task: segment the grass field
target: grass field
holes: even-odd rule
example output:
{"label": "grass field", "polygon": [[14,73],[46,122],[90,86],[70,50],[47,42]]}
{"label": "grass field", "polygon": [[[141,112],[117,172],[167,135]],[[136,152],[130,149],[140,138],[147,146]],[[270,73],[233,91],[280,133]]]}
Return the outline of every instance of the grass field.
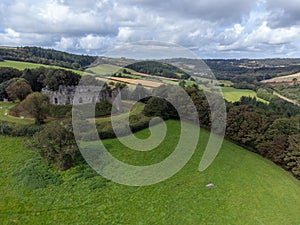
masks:
{"label": "grass field", "polygon": [[72,71],[81,75],[82,75],[86,74],[82,71],[75,70],[61,67],[57,66],[53,66],[41,64],[36,63],[22,62],[16,61],[6,60],[2,62],[0,62],[0,67],[11,67],[19,70],[23,70],[27,68],[30,69],[32,69],[40,67],[45,67],[49,68],[62,69]]}
{"label": "grass field", "polygon": [[238,89],[231,87],[221,87],[222,92],[225,99],[230,102],[235,102],[239,101],[242,96],[251,97],[256,97],[257,100],[265,103],[269,103],[268,102],[262,99],[257,97],[256,92],[252,91],[253,90],[242,89]]}
{"label": "grass field", "polygon": [[34,122],[34,119],[28,118],[23,119],[16,117],[15,117],[8,115],[9,111],[9,109],[15,106],[17,104],[13,103],[0,102],[0,121],[3,121],[16,123],[24,125],[31,124],[35,123]]}
{"label": "grass field", "polygon": [[[132,108],[130,112],[130,115],[136,115],[141,114],[145,106],[143,103],[141,103],[137,102]],[[127,114],[129,110],[126,107],[124,110],[124,113],[117,115],[116,115],[113,117],[117,120],[121,120],[125,118],[126,118]],[[111,121],[111,116],[107,116],[109,117],[95,118],[95,122],[98,123],[109,121]],[[131,103],[129,102],[129,104],[133,104]]]}
{"label": "grass field", "polygon": [[[3,121],[15,123],[23,125],[33,124],[34,123],[34,119],[30,118],[26,118],[22,119],[18,117],[14,117],[9,115],[9,109],[15,106],[17,104],[13,103],[0,102],[0,121]],[[145,105],[141,103],[136,103],[133,107],[130,113],[130,115],[136,115],[140,114],[143,110]],[[96,123],[108,121],[112,120],[110,116],[107,117],[95,118]],[[123,113],[122,114],[116,115],[115,114],[115,118],[118,120],[121,120],[125,118],[127,114]],[[125,102],[125,103],[129,104],[133,104],[130,102]],[[125,107],[125,111],[126,113],[126,109]]]}
{"label": "grass field", "polygon": [[[299,225],[300,197],[300,182],[285,171],[272,163],[225,140],[219,155],[209,169],[202,173],[196,171],[209,133],[202,130],[199,147],[188,164],[181,171],[171,178],[161,183],[145,187],[130,187],[110,182],[97,175],[86,165],[79,164],[66,172],[58,172],[39,161],[37,154],[22,147],[22,139],[0,137],[0,194],[0,224],[135,224],[175,224],[201,225],[216,224],[251,225],[255,224],[276,225]],[[160,161],[170,154],[178,139],[180,124],[174,121],[167,121],[169,133],[165,140],[158,148],[148,152],[138,152],[132,151],[121,145],[118,140],[112,139],[104,142],[114,156],[127,162],[143,165]],[[149,135],[148,129],[135,134],[143,139]],[[208,189],[204,186],[211,182],[215,184],[214,188]]]}
{"label": "grass field", "polygon": [[97,75],[111,75],[115,73],[121,69],[121,67],[115,65],[109,64],[102,64],[100,65],[99,65],[95,67],[91,67],[86,70],[89,71],[90,71],[96,74]]}

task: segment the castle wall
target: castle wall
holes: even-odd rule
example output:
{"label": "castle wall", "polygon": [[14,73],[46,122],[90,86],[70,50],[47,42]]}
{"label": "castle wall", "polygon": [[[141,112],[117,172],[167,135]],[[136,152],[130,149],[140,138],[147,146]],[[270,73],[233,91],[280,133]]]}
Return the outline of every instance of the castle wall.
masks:
{"label": "castle wall", "polygon": [[[46,94],[50,97],[50,103],[56,105],[66,105],[73,104],[77,105],[80,104],[95,103],[100,102],[104,100],[108,100],[112,102],[113,102],[119,92],[119,90],[115,90],[111,91],[107,90],[101,90],[99,94],[99,91],[93,86],[60,86],[58,91],[52,91],[46,88],[45,88],[41,91]],[[77,94],[76,96],[76,92],[77,90]]]}

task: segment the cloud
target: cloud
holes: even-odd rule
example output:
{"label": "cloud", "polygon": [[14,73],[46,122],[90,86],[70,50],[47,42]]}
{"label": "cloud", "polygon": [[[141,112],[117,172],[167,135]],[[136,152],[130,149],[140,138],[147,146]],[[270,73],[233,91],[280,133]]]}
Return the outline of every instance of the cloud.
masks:
{"label": "cloud", "polygon": [[[265,20],[258,28],[254,30],[250,33],[243,33],[243,28],[240,28],[240,25],[236,25],[237,29],[233,29],[231,34],[235,34],[233,39],[237,39],[235,41],[229,44],[225,44],[217,46],[217,50],[222,51],[259,51],[268,51],[272,50],[274,54],[283,53],[285,49],[289,46],[293,45],[292,42],[300,36],[300,27],[279,28],[273,29],[269,27],[267,22]],[[227,30],[225,33],[229,31]]]}
{"label": "cloud", "polygon": [[44,0],[37,1],[29,0],[20,1],[14,0],[9,1],[3,0],[0,4],[0,31],[0,41],[2,45],[35,45],[73,52],[95,54],[102,54],[106,51],[117,46],[121,46],[129,42],[148,40],[164,41],[179,44],[192,50],[202,57],[236,57],[246,57],[255,55],[259,57],[270,56],[284,56],[290,54],[297,55],[300,23],[300,5],[297,0],[256,0],[252,1],[242,0],[206,0],[196,1],[184,0],[180,1],[176,0],[163,1],[159,0]]}
{"label": "cloud", "polygon": [[273,28],[283,27],[287,27],[291,26],[298,25],[300,24],[300,5],[298,0],[268,0],[266,3],[266,8],[272,12],[270,15],[268,22],[269,26]]}
{"label": "cloud", "polygon": [[100,49],[104,46],[105,38],[99,36],[93,35],[88,35],[84,37],[83,37],[79,40],[79,44],[81,49],[91,50]]}
{"label": "cloud", "polygon": [[[182,1],[174,0],[165,1],[157,0],[127,0],[122,2],[128,2],[141,8],[145,8],[148,10],[157,12],[160,16],[164,16],[164,15],[172,17],[172,18],[199,19],[227,24],[229,24],[235,21],[240,21],[246,15],[250,12],[252,8],[256,6],[256,1],[238,0],[228,0],[224,1],[220,0],[204,0],[200,1],[180,0]],[[174,21],[175,23],[178,21]]]}
{"label": "cloud", "polygon": [[104,35],[115,34],[118,32],[118,27],[109,18],[109,9],[112,7],[108,5],[101,10],[106,11],[107,14],[103,14],[97,5],[94,5],[88,10],[72,7],[69,5],[63,4],[58,1],[48,1],[42,0],[38,2],[28,0],[23,1],[16,1],[7,6],[6,12],[4,12],[5,18],[1,24],[8,27],[13,26],[18,32],[29,33],[27,32],[45,34],[66,34],[79,35],[83,33],[100,33]]}
{"label": "cloud", "polygon": [[74,39],[69,37],[70,38],[66,37],[62,37],[60,40],[55,42],[55,48],[60,49],[65,51],[67,50],[71,50],[75,48],[75,44]]}

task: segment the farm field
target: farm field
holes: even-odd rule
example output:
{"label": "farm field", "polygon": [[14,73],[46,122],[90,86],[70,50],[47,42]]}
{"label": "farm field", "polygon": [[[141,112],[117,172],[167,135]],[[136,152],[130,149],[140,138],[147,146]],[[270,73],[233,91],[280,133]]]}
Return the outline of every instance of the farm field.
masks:
{"label": "farm field", "polygon": [[231,87],[221,87],[222,92],[225,99],[230,102],[236,102],[240,100],[240,98],[244,96],[249,97],[256,97],[256,99],[262,102],[267,103],[269,103],[268,102],[262,99],[257,97],[256,92],[252,91],[253,90],[242,89],[238,89]]}
{"label": "farm field", "polygon": [[171,81],[176,81],[174,82],[178,81],[178,79],[165,77],[161,76],[156,76],[143,73],[136,72],[132,72],[133,75],[135,75],[143,77],[148,77],[158,79],[168,80]]}
{"label": "farm field", "polygon": [[109,77],[110,81],[111,80],[127,83],[135,85],[140,84],[147,87],[158,87],[160,86],[164,84],[160,82],[147,80],[139,79],[124,78],[118,77]]}
{"label": "farm field", "polygon": [[32,69],[40,67],[45,67],[49,68],[62,69],[72,71],[81,75],[83,75],[86,73],[83,71],[75,70],[62,67],[56,66],[47,65],[34,63],[26,62],[13,61],[9,60],[4,60],[6,61],[0,62],[0,67],[11,67],[19,70],[23,70],[27,68],[30,69]]}
{"label": "farm field", "polygon": [[271,79],[260,81],[263,83],[288,83],[293,84],[293,80],[295,77],[298,81],[299,84],[300,82],[300,73],[295,73],[297,74],[294,74],[286,76],[276,77]]}
{"label": "farm field", "polygon": [[[201,173],[197,171],[198,165],[206,143],[208,139],[209,132],[202,130],[198,148],[189,163],[178,173],[171,178],[159,184],[143,187],[130,187],[110,182],[94,173],[88,165],[79,163],[70,170],[63,172],[54,170],[44,164],[34,152],[29,151],[23,147],[23,140],[19,138],[0,137],[0,176],[1,180],[0,189],[1,194],[0,203],[0,224],[146,224],[233,224],[242,225],[263,224],[267,225],[292,224],[299,224],[300,198],[300,183],[288,173],[269,161],[229,142],[225,141],[219,155],[211,166],[206,171]],[[149,152],[138,152],[127,149],[116,139],[105,140],[104,143],[112,155],[127,162],[142,165],[159,162],[171,153],[179,136],[180,128],[179,121],[167,121],[168,133],[165,139],[159,147]],[[146,138],[150,134],[148,129],[135,134],[141,138]],[[204,186],[209,183],[214,183],[215,187],[208,189]]]}
{"label": "farm field", "polygon": [[103,64],[93,67],[88,68],[86,71],[90,71],[95,74],[98,75],[104,75],[109,76],[115,73],[121,69],[121,67],[115,65],[109,64]]}

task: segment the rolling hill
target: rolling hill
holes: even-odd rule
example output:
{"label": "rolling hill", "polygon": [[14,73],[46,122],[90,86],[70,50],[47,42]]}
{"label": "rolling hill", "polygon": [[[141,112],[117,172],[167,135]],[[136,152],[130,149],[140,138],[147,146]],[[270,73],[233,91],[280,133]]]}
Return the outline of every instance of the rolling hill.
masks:
{"label": "rolling hill", "polygon": [[7,60],[3,60],[5,61],[0,61],[0,67],[9,67],[14,68],[19,70],[30,69],[34,69],[40,67],[52,68],[57,69],[62,69],[71,71],[77,73],[81,75],[85,74],[84,71],[83,71],[72,69],[67,68],[59,66],[55,66],[43,64],[37,63],[25,62],[19,61]]}
{"label": "rolling hill", "polygon": [[282,76],[266,80],[261,81],[262,83],[271,84],[281,85],[284,84],[288,84],[292,85],[294,83],[293,80],[294,79],[296,78],[298,81],[299,84],[300,82],[300,73],[298,73],[294,74],[285,76]]}
{"label": "rolling hill", "polygon": [[[215,161],[206,171],[201,173],[197,170],[209,133],[203,130],[200,137],[199,146],[189,163],[178,173],[171,178],[159,184],[143,187],[130,187],[110,182],[99,176],[85,164],[80,163],[68,171],[62,172],[56,171],[42,163],[36,153],[29,151],[22,146],[22,139],[16,138],[0,137],[0,176],[1,180],[0,219],[0,224],[197,224],[239,224],[294,225],[299,224],[300,198],[300,183],[288,173],[269,161],[230,142],[225,141],[221,150]],[[159,147],[149,152],[136,152],[128,149],[115,139],[105,140],[104,143],[112,155],[128,163],[145,165],[158,162],[170,154],[176,144],[180,130],[179,121],[167,121],[168,133],[165,139]],[[142,139],[149,136],[149,130],[144,130],[135,134]],[[209,189],[205,187],[209,183],[214,183],[215,187]]]}
{"label": "rolling hill", "polygon": [[46,49],[38,47],[8,47],[2,46],[0,49],[0,59],[9,60],[21,61],[26,62],[38,63],[50,65],[57,66],[74,69],[83,69],[88,66],[98,58],[94,56],[80,55],[63,52],[52,49]]}

